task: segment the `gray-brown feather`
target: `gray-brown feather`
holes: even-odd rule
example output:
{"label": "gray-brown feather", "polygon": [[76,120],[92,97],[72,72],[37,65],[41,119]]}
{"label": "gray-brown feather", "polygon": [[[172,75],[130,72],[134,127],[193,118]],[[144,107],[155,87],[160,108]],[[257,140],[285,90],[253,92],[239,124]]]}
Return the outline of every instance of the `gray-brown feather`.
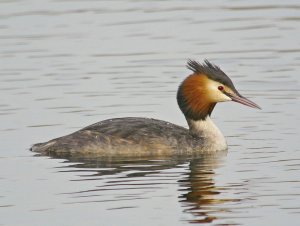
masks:
{"label": "gray-brown feather", "polygon": [[71,154],[90,154],[109,155],[114,154],[137,155],[142,155],[184,153],[192,152],[196,148],[201,146],[202,142],[201,138],[190,134],[189,130],[183,127],[178,126],[174,124],[159,120],[144,118],[139,118],[131,117],[129,118],[116,118],[103,121],[93,124],[69,135],[54,139],[44,143],[33,145],[32,150],[33,151],[49,155]]}

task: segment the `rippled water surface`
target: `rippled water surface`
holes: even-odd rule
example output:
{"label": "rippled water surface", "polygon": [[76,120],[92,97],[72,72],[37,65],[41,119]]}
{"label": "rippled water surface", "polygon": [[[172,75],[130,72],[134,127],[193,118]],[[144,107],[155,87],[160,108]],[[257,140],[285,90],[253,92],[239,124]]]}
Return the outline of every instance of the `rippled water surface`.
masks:
{"label": "rippled water surface", "polygon": [[[212,1],[94,1],[72,0],[12,1],[0,1],[0,177],[0,225],[50,225],[150,225],[185,225],[196,224],[219,225],[300,225],[300,147],[299,143],[300,109],[299,97],[300,53],[300,1]],[[207,58],[219,65],[232,79],[240,92],[262,106],[263,110],[259,111],[234,103],[219,103],[213,114],[213,118],[226,137],[229,145],[228,153],[191,159],[181,157],[163,158],[79,158],[59,159],[35,156],[28,150],[32,144],[67,134],[92,123],[112,117],[135,116],[153,117],[186,126],[185,119],[177,107],[175,96],[178,85],[189,72],[184,66],[188,58],[200,60]]]}

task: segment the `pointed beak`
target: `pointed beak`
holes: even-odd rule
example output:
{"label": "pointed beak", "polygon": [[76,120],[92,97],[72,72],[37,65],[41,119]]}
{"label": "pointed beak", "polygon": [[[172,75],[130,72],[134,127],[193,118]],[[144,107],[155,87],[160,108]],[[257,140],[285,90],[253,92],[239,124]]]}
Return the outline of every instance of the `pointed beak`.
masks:
{"label": "pointed beak", "polygon": [[235,94],[229,93],[226,92],[225,94],[232,99],[232,101],[243,104],[244,105],[254,108],[261,109],[261,107],[260,107],[256,104],[248,99],[239,94]]}

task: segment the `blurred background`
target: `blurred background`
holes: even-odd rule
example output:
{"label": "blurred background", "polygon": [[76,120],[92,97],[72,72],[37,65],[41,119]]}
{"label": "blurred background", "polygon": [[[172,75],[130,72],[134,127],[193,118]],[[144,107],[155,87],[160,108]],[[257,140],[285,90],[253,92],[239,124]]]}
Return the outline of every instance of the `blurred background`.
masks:
{"label": "blurred background", "polygon": [[[299,127],[300,17],[300,1],[236,1],[232,0],[212,1],[140,1],[130,0],[118,1],[48,0],[0,0],[0,123],[0,225],[188,225],[192,223],[215,225],[283,225],[288,223],[295,226],[300,219],[300,168]],[[36,157],[28,150],[32,144],[67,134],[95,122],[114,117],[135,116],[158,118],[186,127],[186,122],[176,103],[176,93],[179,83],[190,73],[185,66],[187,59],[203,60],[207,58],[218,65],[231,77],[240,93],[259,104],[264,110],[258,111],[233,103],[218,104],[213,113],[214,120],[226,137],[229,145],[229,154],[221,159],[186,160],[182,159],[149,159],[137,160],[119,159],[112,163],[105,160],[54,159],[45,157]]]}

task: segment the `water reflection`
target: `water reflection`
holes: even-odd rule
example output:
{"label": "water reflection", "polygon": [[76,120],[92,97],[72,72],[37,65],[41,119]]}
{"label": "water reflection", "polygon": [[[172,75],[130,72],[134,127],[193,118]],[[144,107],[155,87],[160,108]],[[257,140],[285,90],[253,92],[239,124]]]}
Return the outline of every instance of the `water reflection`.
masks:
{"label": "water reflection", "polygon": [[[179,165],[187,163],[188,160],[181,157],[142,157],[129,157],[121,156],[123,157],[109,156],[95,157],[91,156],[88,157],[71,155],[62,157],[71,164],[66,167],[64,166],[68,172],[77,172],[82,170],[90,172],[92,173],[86,177],[90,180],[95,178],[90,178],[94,176],[114,175],[118,174],[125,173],[127,178],[134,177],[141,177],[146,176],[151,174],[155,174],[163,170],[175,168]],[[85,180],[83,177],[79,180]],[[59,158],[56,155],[55,158]]]}
{"label": "water reflection", "polygon": [[[223,188],[216,186],[214,179],[215,175],[215,170],[223,166],[223,161],[228,152],[217,153],[217,154],[190,156],[142,157],[106,156],[100,157],[68,155],[70,156],[50,156],[54,158],[62,158],[66,160],[67,166],[63,166],[59,168],[59,172],[70,172],[77,173],[88,172],[88,174],[82,175],[76,181],[98,180],[101,184],[92,189],[75,191],[67,194],[77,201],[66,202],[68,204],[94,202],[119,202],[126,201],[127,205],[131,202],[128,208],[138,208],[134,203],[137,199],[145,199],[149,198],[145,194],[148,189],[161,189],[166,184],[179,187],[179,200],[184,212],[192,215],[192,220],[186,220],[191,223],[207,223],[217,219],[216,213],[218,213],[217,205],[227,202],[240,201],[237,199],[230,199],[220,198]],[[117,191],[114,197],[107,198],[107,191]],[[128,194],[132,189],[135,193]],[[177,169],[183,169],[179,174]],[[107,176],[114,176],[109,178],[107,181]],[[119,208],[125,208],[120,204]]]}
{"label": "water reflection", "polygon": [[219,211],[225,211],[223,210],[218,210],[216,205],[228,202],[240,201],[237,199],[230,199],[220,198],[222,191],[225,189],[216,185],[214,180],[215,174],[215,170],[221,167],[223,163],[224,158],[227,153],[219,153],[216,155],[206,155],[196,159],[192,159],[189,164],[189,170],[186,174],[185,178],[178,181],[180,185],[184,192],[180,197],[180,201],[184,207],[184,211],[193,215],[193,219],[188,222],[193,223],[209,223],[218,218],[216,215]]}

